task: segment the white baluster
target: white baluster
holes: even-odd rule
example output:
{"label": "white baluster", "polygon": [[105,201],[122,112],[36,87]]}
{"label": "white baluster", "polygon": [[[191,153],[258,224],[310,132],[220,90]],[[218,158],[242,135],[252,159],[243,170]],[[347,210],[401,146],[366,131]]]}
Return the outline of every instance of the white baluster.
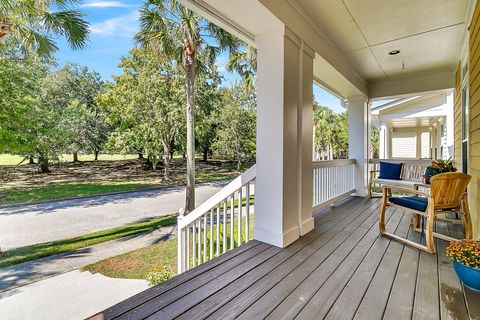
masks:
{"label": "white baluster", "polygon": [[193,230],[192,237],[192,254],[193,252],[192,261],[193,262],[192,264],[194,268],[197,264],[197,242],[196,231],[197,233],[197,221],[195,221],[192,225]]}
{"label": "white baluster", "polygon": [[207,229],[208,231],[207,224],[207,214],[204,214],[203,219],[203,262],[206,262],[207,260]]}
{"label": "white baluster", "polygon": [[198,243],[197,241],[198,249],[197,247],[198,253],[198,264],[200,265],[202,262],[202,238],[201,234],[202,232],[201,223],[201,219],[199,219],[198,221],[197,219],[198,237]]}
{"label": "white baluster", "polygon": [[190,269],[190,239],[191,225],[189,225],[186,230],[187,230],[186,237],[186,270]]}
{"label": "white baluster", "polygon": [[240,188],[238,192],[238,231],[238,237],[237,244],[239,247],[242,243],[242,221],[243,223],[242,208],[243,210],[242,203],[243,199],[242,198],[242,188]]}
{"label": "white baluster", "polygon": [[224,200],[223,213],[223,242],[222,240],[223,246],[223,253],[226,253],[227,247],[227,206],[228,200],[226,199]]}
{"label": "white baluster", "polygon": [[247,182],[246,187],[246,213],[245,222],[246,235],[245,237],[247,243],[250,239],[249,238],[249,227],[250,209],[250,186],[251,186],[250,182]]}
{"label": "white baluster", "polygon": [[235,205],[234,206],[235,193],[232,193],[231,198],[231,205],[230,203],[231,208],[231,212],[230,231],[230,249],[231,251],[234,247],[234,242],[235,238],[234,233],[234,221],[235,221],[234,217],[234,213]]}
{"label": "white baluster", "polygon": [[220,254],[220,204],[218,204],[216,210],[216,256],[218,257]]}

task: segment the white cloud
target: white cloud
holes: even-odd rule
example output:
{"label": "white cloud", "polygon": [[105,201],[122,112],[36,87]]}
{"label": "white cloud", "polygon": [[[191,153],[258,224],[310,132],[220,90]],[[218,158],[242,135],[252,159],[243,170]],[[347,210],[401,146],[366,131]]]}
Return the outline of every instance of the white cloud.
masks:
{"label": "white cloud", "polygon": [[125,7],[129,7],[129,5],[124,3],[120,1],[91,1],[81,5],[82,7],[91,8],[108,8]]}
{"label": "white cloud", "polygon": [[139,27],[139,14],[137,10],[127,15],[108,19],[99,23],[95,23],[90,26],[90,30],[92,34],[104,35],[115,36],[132,37],[138,31]]}

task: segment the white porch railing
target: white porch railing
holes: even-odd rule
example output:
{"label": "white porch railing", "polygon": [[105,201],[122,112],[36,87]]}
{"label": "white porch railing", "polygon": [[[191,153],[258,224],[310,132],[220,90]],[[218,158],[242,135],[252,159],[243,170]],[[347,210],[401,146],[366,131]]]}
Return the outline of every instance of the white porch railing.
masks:
{"label": "white porch railing", "polygon": [[314,211],[341,199],[351,194],[355,191],[355,159],[344,159],[340,160],[333,160],[317,161],[313,162],[313,209]]}
{"label": "white porch railing", "polygon": [[[255,179],[256,175],[256,165],[249,169],[187,215],[178,217],[178,274],[205,262],[251,240],[251,225],[253,217],[252,211]],[[344,160],[313,161],[313,209],[316,210],[349,195],[355,191],[354,180],[355,160],[351,159]]]}
{"label": "white porch railing", "polygon": [[177,222],[178,234],[178,270],[179,274],[191,268],[201,264],[231,250],[235,247],[247,242],[251,239],[250,232],[250,225],[252,216],[251,207],[253,203],[250,197],[254,195],[254,186],[256,175],[256,169],[255,165],[249,169],[187,215],[180,215]]}

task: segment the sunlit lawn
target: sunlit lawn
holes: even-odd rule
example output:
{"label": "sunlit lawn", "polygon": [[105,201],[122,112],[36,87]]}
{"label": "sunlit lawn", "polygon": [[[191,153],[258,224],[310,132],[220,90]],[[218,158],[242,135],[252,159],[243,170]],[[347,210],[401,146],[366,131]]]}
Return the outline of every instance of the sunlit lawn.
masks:
{"label": "sunlit lawn", "polygon": [[0,194],[0,205],[34,202],[82,196],[86,196],[106,193],[137,190],[148,189],[156,186],[157,185],[137,182],[127,182],[105,181],[103,182],[86,182],[78,183],[56,184],[48,185],[26,189],[26,188],[17,189],[15,188],[3,191]]}
{"label": "sunlit lawn", "polygon": [[[119,192],[141,190],[157,187],[164,187],[169,185],[168,181],[160,183],[150,180],[137,178],[133,180],[128,175],[116,180],[101,180],[81,182],[61,182],[31,186],[14,187],[0,191],[0,205],[4,205],[24,203],[28,203],[58,199],[62,199],[81,196],[89,196],[115,192]],[[236,170],[236,163],[227,161],[225,162],[216,162],[215,167],[196,171],[196,182],[201,183],[229,179],[239,176]],[[241,166],[241,170],[244,171],[252,165],[248,163]],[[4,160],[8,159],[7,155],[0,155]],[[175,185],[182,181],[182,177],[178,176],[179,180]]]}
{"label": "sunlit lawn", "polygon": [[145,232],[153,231],[159,228],[175,224],[176,222],[176,214],[152,219],[147,221],[125,225],[120,227],[104,230],[69,239],[50,242],[27,246],[5,251],[0,257],[0,268],[1,268],[28,261],[86,247],[101,243],[106,241],[113,240]]}
{"label": "sunlit lawn", "polygon": [[[167,269],[170,273],[172,277],[177,274],[177,239],[175,238],[156,244],[120,255],[116,256],[85,266],[83,269],[95,273],[100,273],[106,276],[116,278],[139,279],[146,279],[148,273],[158,268],[163,269]],[[207,235],[207,258],[209,255],[210,240],[213,239],[213,245],[216,249],[216,229],[214,228],[213,238],[208,230]],[[234,222],[234,240],[235,248],[238,244],[237,242],[238,236],[238,222]],[[226,231],[227,237],[227,249],[229,249],[231,232],[230,225],[228,222]],[[249,238],[253,238],[253,213],[249,225]],[[245,229],[243,229],[242,241],[245,241]],[[223,234],[223,225],[221,225],[220,234]],[[220,243],[220,252],[223,252],[223,247]],[[242,228],[245,228],[245,222],[243,222]]]}

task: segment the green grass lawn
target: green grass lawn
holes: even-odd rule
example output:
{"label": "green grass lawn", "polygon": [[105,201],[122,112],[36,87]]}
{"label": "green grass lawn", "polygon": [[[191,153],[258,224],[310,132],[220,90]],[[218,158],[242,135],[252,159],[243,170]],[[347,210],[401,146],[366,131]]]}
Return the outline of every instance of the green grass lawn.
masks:
{"label": "green grass lawn", "polygon": [[[0,166],[14,166],[21,162],[24,158],[23,156],[7,154],[0,154]],[[98,160],[101,161],[127,160],[138,158],[138,155],[132,154],[123,155],[119,154],[99,154]],[[94,161],[94,154],[79,154],[79,161]],[[60,162],[69,162],[73,161],[73,155],[69,154],[65,154],[60,157]],[[28,159],[27,158],[22,164],[28,164]]]}
{"label": "green grass lawn", "polygon": [[[168,270],[172,277],[177,274],[177,239],[175,238],[156,244],[102,260],[98,262],[85,266],[82,270],[87,270],[93,273],[100,273],[106,276],[115,278],[138,279],[146,279],[149,273],[159,268]],[[209,231],[207,234],[207,257],[209,254],[209,247],[210,239],[216,239],[216,231],[214,228],[214,234],[212,238]],[[235,246],[237,246],[237,221],[234,225],[234,238]],[[253,238],[253,219],[250,220],[250,233],[249,238]],[[227,243],[230,243],[230,236],[231,234],[229,224],[227,227]],[[241,238],[245,239],[245,235]],[[219,232],[222,232],[222,227]]]}
{"label": "green grass lawn", "polygon": [[79,249],[107,241],[112,240],[145,232],[153,231],[159,228],[175,224],[176,222],[176,214],[152,219],[144,222],[134,223],[119,227],[96,232],[69,239],[27,246],[5,251],[0,257],[0,268],[9,266],[28,261],[69,251]]}
{"label": "green grass lawn", "polygon": [[[46,184],[38,184],[33,187],[29,186],[16,186],[4,189],[0,191],[0,205],[4,205],[35,202],[61,199],[80,196],[88,196],[114,192],[130,191],[147,189],[155,187],[165,187],[169,185],[168,182],[160,182],[158,180],[152,180],[152,176],[138,177],[134,181],[127,175],[119,178],[91,181],[69,182],[57,182]],[[196,175],[196,182],[201,183],[229,179],[238,176],[235,162],[230,162],[212,161],[213,165],[202,170],[197,170]],[[15,156],[5,155],[0,155],[0,163],[6,163]],[[241,165],[241,171],[247,170],[251,165],[251,163]],[[176,185],[182,182],[182,176],[180,176],[171,184]],[[110,172],[115,169],[106,169]]]}
{"label": "green grass lawn", "polygon": [[85,266],[82,270],[87,270],[93,273],[100,273],[103,275],[114,278],[139,279],[146,279],[148,273],[159,267],[166,267],[173,276],[177,273],[177,239],[174,238],[169,240],[116,256]]}
{"label": "green grass lawn", "polygon": [[55,184],[26,189],[27,188],[15,188],[3,191],[0,194],[0,205],[24,203],[66,198],[72,197],[94,195],[113,192],[140,190],[154,187],[157,185],[134,182],[124,182],[107,181],[103,182],[89,182],[77,183]]}

